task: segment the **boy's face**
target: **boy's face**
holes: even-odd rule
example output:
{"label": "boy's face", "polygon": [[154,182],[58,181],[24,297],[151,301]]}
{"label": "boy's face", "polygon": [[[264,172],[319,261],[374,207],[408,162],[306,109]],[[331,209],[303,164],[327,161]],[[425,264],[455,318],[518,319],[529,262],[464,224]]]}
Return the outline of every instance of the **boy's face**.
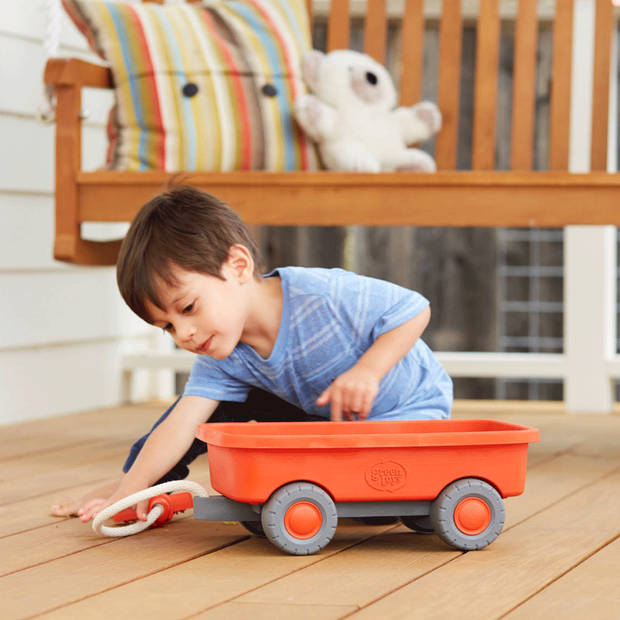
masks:
{"label": "boy's face", "polygon": [[174,267],[172,273],[177,284],[173,286],[161,282],[159,292],[165,310],[161,310],[147,300],[146,305],[155,326],[162,328],[170,334],[178,346],[193,353],[222,359],[230,355],[242,337],[247,318],[249,305],[245,286],[247,273],[229,260],[222,265],[221,275],[226,279],[221,280],[213,276]]}

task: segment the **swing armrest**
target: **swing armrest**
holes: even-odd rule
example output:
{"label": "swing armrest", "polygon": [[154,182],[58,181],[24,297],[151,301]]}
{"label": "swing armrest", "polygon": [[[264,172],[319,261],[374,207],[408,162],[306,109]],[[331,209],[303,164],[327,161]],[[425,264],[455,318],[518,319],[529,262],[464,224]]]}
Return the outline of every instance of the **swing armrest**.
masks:
{"label": "swing armrest", "polygon": [[84,60],[75,58],[54,58],[48,60],[45,68],[44,77],[44,82],[51,85],[62,86],[76,85],[80,87],[101,88],[113,88],[113,83],[111,70],[107,66],[88,62]]}
{"label": "swing armrest", "polygon": [[48,59],[44,74],[44,83],[54,86],[56,97],[55,121],[56,125],[55,226],[54,256],[59,260],[91,265],[114,265],[120,246],[121,240],[100,242],[84,239],[81,235],[81,224],[82,220],[80,212],[81,190],[78,180],[78,176],[81,170],[81,141],[82,121],[80,113],[82,88],[113,88],[113,82],[110,69],[106,66],[74,58]]}

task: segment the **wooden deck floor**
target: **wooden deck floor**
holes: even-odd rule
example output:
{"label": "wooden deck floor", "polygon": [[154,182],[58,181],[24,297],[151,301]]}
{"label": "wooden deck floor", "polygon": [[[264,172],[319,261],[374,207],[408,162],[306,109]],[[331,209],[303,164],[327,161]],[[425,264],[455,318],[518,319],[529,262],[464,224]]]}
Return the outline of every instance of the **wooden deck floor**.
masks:
{"label": "wooden deck floor", "polygon": [[[264,618],[469,618],[620,618],[620,415],[567,415],[556,405],[463,402],[454,407],[456,417],[492,417],[534,425],[541,429],[542,442],[531,447],[526,494],[506,500],[507,520],[503,534],[485,550],[465,554],[451,550],[436,537],[412,534],[403,526],[367,527],[346,520],[339,525],[334,541],[318,555],[306,557],[284,556],[266,541],[248,535],[240,526],[195,521],[189,516],[178,517],[167,526],[124,539],[100,538],[77,520],[50,517],[47,507],[62,494],[79,494],[119,469],[130,441],[142,433],[162,409],[160,404],[125,407],[0,428],[0,617],[4,620],[29,617],[62,618],[239,618],[257,620]],[[191,478],[205,485],[209,479],[205,457],[193,469]]]}

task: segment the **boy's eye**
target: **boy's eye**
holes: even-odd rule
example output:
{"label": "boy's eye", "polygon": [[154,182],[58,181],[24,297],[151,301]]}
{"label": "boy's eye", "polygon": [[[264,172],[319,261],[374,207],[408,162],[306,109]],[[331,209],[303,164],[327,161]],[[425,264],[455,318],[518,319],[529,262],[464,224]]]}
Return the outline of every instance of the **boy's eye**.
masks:
{"label": "boy's eye", "polygon": [[165,333],[168,332],[170,332],[173,328],[172,324],[170,323],[168,323],[162,328]]}
{"label": "boy's eye", "polygon": [[188,313],[192,311],[194,305],[195,304],[191,303],[183,309],[183,313]]}

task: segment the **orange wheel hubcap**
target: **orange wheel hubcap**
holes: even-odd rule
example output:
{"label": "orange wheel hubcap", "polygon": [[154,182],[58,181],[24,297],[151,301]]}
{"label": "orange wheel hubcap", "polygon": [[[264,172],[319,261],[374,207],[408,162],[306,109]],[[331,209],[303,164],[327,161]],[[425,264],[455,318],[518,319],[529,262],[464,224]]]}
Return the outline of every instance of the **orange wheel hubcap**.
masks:
{"label": "orange wheel hubcap", "polygon": [[284,516],[284,525],[288,533],[293,537],[299,539],[309,539],[316,535],[319,531],[323,522],[321,510],[311,502],[302,501],[296,503],[289,507]]}
{"label": "orange wheel hubcap", "polygon": [[479,534],[487,528],[491,521],[491,511],[486,502],[479,498],[475,497],[468,497],[460,501],[454,512],[454,521],[458,529],[463,533],[471,536]]}

